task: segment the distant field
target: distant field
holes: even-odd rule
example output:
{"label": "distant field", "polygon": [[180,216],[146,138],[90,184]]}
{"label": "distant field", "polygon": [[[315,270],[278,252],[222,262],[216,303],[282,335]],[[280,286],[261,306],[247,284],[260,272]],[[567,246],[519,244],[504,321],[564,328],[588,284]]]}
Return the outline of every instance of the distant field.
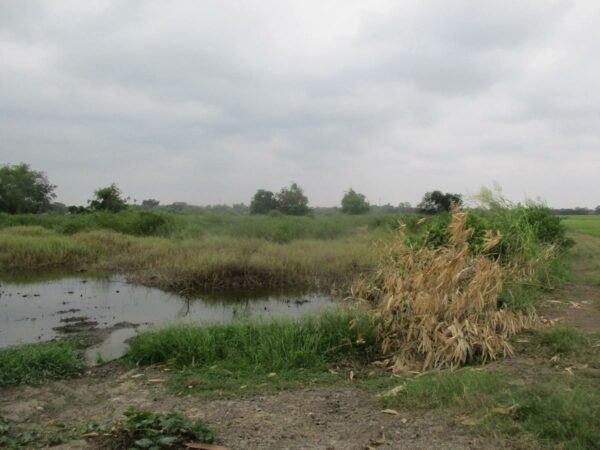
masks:
{"label": "distant field", "polygon": [[569,216],[563,218],[563,222],[567,229],[573,231],[579,232],[598,237],[600,237],[600,215],[596,215],[592,216]]}

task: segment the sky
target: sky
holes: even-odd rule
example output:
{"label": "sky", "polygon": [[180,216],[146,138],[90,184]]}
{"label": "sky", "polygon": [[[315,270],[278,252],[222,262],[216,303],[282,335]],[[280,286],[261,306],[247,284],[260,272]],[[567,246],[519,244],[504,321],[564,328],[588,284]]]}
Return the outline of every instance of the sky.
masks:
{"label": "sky", "polygon": [[600,204],[600,3],[596,0],[506,0],[500,1],[444,0],[193,1],[1,0],[0,5],[0,164],[27,162],[33,169],[43,171],[57,188],[57,200],[67,204],[85,204],[95,189],[116,182],[131,199],[155,198],[164,203],[183,201],[196,205],[248,202],[258,188],[276,191],[293,181],[303,187],[312,206],[334,206],[349,188],[364,193],[372,203],[418,202],[425,192],[436,189],[472,196],[483,186],[501,185],[504,196],[515,201],[540,198],[553,207],[595,206]]}

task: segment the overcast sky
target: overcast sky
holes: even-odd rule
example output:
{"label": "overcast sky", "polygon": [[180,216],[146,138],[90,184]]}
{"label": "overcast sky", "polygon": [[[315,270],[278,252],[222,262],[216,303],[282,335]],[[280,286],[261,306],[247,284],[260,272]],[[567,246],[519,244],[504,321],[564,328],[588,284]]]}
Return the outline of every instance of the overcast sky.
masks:
{"label": "overcast sky", "polygon": [[599,0],[407,1],[307,1],[181,1],[1,0],[0,5],[0,163],[28,162],[57,185],[58,200],[67,204],[84,203],[95,189],[115,181],[131,198],[204,204],[248,202],[257,188],[277,190],[295,180],[304,188],[312,205],[336,205],[349,186],[364,193],[372,203],[418,202],[425,191],[436,189],[470,195],[497,181],[511,200],[542,197],[552,206],[600,205],[600,4]]}

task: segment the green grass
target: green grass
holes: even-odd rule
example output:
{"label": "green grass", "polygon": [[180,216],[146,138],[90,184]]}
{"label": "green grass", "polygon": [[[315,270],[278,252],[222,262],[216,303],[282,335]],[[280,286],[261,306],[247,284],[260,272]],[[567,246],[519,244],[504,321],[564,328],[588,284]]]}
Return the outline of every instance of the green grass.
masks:
{"label": "green grass", "polygon": [[280,287],[284,286],[317,287],[324,283],[349,284],[356,273],[368,269],[374,265],[374,257],[371,247],[373,237],[365,235],[326,241],[311,239],[295,240],[289,243],[282,244],[256,238],[235,238],[227,236],[209,236],[197,239],[182,239],[151,237],[135,237],[104,230],[89,231],[67,236],[38,227],[14,227],[0,230],[0,271],[9,272],[42,267],[53,268],[60,266],[78,269],[83,266],[91,271],[116,272],[130,274],[135,282],[158,287],[183,291],[201,288],[240,287]]}
{"label": "green grass", "polygon": [[297,389],[313,385],[323,386],[328,385],[338,385],[347,381],[347,376],[344,372],[328,371],[320,367],[303,368],[273,372],[268,374],[250,371],[245,368],[235,368],[227,369],[218,364],[208,367],[185,368],[176,372],[174,376],[169,379],[168,384],[169,388],[180,395],[193,394],[199,397],[211,399],[218,398],[238,398],[275,393],[280,391]]}
{"label": "green grass", "polygon": [[142,333],[131,341],[127,359],[132,364],[170,363],[177,373],[171,380],[171,387],[178,392],[194,393],[209,397],[243,396],[288,389],[314,383],[326,384],[341,380],[344,376],[330,370],[330,365],[343,360],[355,364],[365,364],[371,355],[374,343],[372,319],[361,310],[339,310],[315,316],[309,316],[296,320],[278,320],[247,322],[208,326],[188,325],[178,325]]}
{"label": "green grass", "polygon": [[342,355],[359,354],[373,344],[373,326],[369,316],[357,310],[328,312],[317,316],[308,316],[298,320],[286,319],[266,321],[247,321],[228,324],[203,326],[197,325],[176,325],[142,333],[131,340],[127,358],[137,364],[150,364],[172,361],[178,368],[189,367],[207,368],[216,364],[228,370],[241,370],[253,373],[267,374],[273,372],[312,368],[325,369],[328,362],[334,361]]}
{"label": "green grass", "polygon": [[337,213],[308,216],[288,216],[280,214],[260,215],[243,214],[228,212],[204,212],[190,213],[154,212],[140,211],[132,208],[118,213],[100,212],[68,215],[62,214],[34,214],[12,215],[0,213],[0,228],[19,226],[37,226],[66,235],[101,229],[110,230],[129,235],[170,237],[178,239],[195,239],[208,236],[224,236],[240,238],[258,238],[280,243],[301,239],[327,240],[348,237],[363,233],[366,228],[384,230],[396,225],[401,215],[385,214],[349,215]]}
{"label": "green grass", "polygon": [[507,437],[524,443],[534,441],[541,447],[579,450],[600,448],[600,391],[597,377],[591,380],[543,375],[529,382],[515,384],[510,373],[466,368],[455,372],[442,372],[430,373],[417,377],[404,377],[398,378],[382,377],[363,383],[370,390],[377,389],[383,407],[415,409],[432,409],[440,416],[464,417],[464,422],[471,425],[474,432],[495,435],[500,431]]}
{"label": "green grass", "polygon": [[106,440],[109,448],[122,448],[132,450],[151,449],[149,450],[184,448],[188,442],[201,443],[213,443],[216,439],[215,433],[202,421],[190,421],[181,414],[172,412],[166,413],[157,413],[138,410],[131,406],[124,414],[126,418],[124,422],[117,422],[114,426],[110,436]]}
{"label": "green grass", "polygon": [[600,285],[600,238],[588,234],[580,233],[573,233],[576,244],[572,251],[572,263],[574,270],[574,281],[580,284],[596,286]]}
{"label": "green grass", "polygon": [[600,215],[591,215],[589,216],[567,216],[563,217],[563,223],[568,230],[586,234],[597,237],[600,237]]}
{"label": "green grass", "polygon": [[537,347],[552,355],[558,354],[567,355],[571,355],[579,353],[588,343],[588,338],[573,326],[568,324],[559,324],[546,329],[541,330],[534,334],[530,342]]}
{"label": "green grass", "polygon": [[508,416],[495,414],[488,418],[490,426],[494,426],[511,436],[533,437],[539,442],[542,448],[554,448],[579,450],[600,448],[600,391],[597,384],[586,382],[570,382],[564,379],[544,381],[523,387],[505,391],[497,397],[496,404],[501,407],[514,406],[514,413]]}
{"label": "green grass", "polygon": [[70,341],[58,341],[52,342],[26,345],[15,348],[0,350],[0,386],[15,384],[33,384],[38,383],[45,379],[57,379],[69,377],[81,373],[85,365],[83,353],[77,343]]}
{"label": "green grass", "polygon": [[481,371],[470,368],[465,368],[452,372],[430,372],[417,377],[404,377],[386,380],[387,387],[381,393],[381,401],[388,406],[398,406],[410,408],[426,409],[443,408],[451,406],[469,410],[482,405],[494,395],[502,385],[501,377],[497,374],[486,371]]}

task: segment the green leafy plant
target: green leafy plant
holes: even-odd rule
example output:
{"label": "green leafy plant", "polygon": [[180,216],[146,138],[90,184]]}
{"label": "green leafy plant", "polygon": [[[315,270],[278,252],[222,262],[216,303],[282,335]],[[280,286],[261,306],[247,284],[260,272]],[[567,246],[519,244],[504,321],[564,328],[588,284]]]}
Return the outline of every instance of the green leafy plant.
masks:
{"label": "green leafy plant", "polygon": [[41,448],[44,444],[38,432],[28,430],[17,432],[12,428],[7,420],[1,417],[0,418],[0,448],[14,449],[33,448]]}
{"label": "green leafy plant", "polygon": [[126,420],[117,425],[109,443],[109,448],[117,449],[126,448],[131,450],[146,449],[152,450],[167,449],[178,449],[185,448],[184,444],[189,442],[204,443],[213,443],[216,439],[215,433],[202,421],[191,422],[179,413],[155,413],[141,410],[131,407],[124,413]]}

